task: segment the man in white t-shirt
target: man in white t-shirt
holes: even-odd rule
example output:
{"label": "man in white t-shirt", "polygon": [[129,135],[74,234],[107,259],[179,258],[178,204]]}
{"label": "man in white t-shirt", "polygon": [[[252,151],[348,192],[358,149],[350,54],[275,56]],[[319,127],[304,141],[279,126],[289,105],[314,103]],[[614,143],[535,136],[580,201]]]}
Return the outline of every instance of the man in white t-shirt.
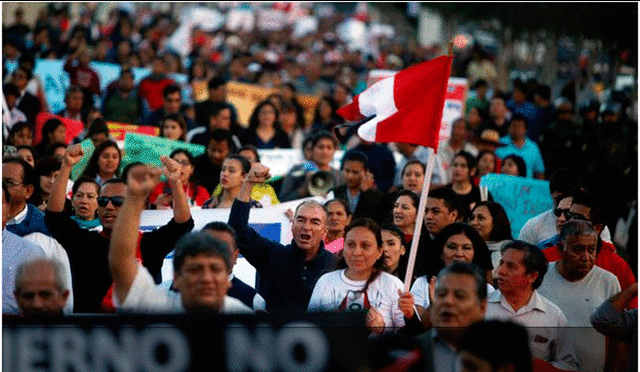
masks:
{"label": "man in white t-shirt", "polygon": [[[109,262],[114,284],[114,302],[119,310],[139,312],[177,312],[254,313],[239,300],[226,296],[231,285],[229,278],[232,266],[229,251],[224,244],[204,231],[183,236],[177,243],[173,262],[174,266],[174,287],[179,293],[167,291],[157,286],[149,272],[137,261],[136,252],[141,213],[145,206],[148,195],[160,181],[161,170],[145,165],[139,165],[131,168],[128,174],[125,200],[121,208],[121,212],[112,231],[109,253]],[[179,177],[180,172],[179,165],[162,157],[167,177]],[[179,201],[186,203],[186,199]]]}
{"label": "man in white t-shirt", "polygon": [[498,290],[489,295],[485,319],[511,320],[528,328],[529,343],[535,363],[542,365],[552,364],[557,369],[574,371],[578,369],[573,344],[567,334],[567,319],[560,308],[538,293],[537,289],[542,282],[547,271],[547,262],[542,252],[533,245],[520,241],[509,241],[501,251],[502,257],[496,271],[498,278]]}
{"label": "man in white t-shirt", "polygon": [[607,366],[623,357],[618,343],[612,339],[607,339],[593,328],[590,322],[590,316],[603,302],[620,291],[620,285],[615,275],[595,265],[597,246],[597,234],[590,222],[579,220],[570,220],[563,225],[560,232],[560,241],[558,245],[561,257],[559,261],[549,264],[547,273],[539,289],[539,293],[547,298],[555,304],[565,313],[569,326],[569,335],[574,344],[579,370],[587,372],[596,372],[610,370]]}

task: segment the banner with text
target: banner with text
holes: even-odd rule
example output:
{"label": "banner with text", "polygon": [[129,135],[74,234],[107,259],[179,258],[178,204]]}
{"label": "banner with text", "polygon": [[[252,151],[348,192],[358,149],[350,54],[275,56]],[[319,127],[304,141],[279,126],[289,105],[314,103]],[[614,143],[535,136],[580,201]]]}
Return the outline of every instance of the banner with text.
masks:
{"label": "banner with text", "polygon": [[549,182],[547,181],[501,174],[487,174],[481,178],[480,185],[488,188],[495,202],[498,202],[505,210],[511,224],[513,237],[517,237],[521,228],[527,220],[540,214],[552,208],[554,203],[549,191]]}
{"label": "banner with text", "polygon": [[122,162],[122,167],[133,162],[138,161],[154,166],[161,167],[160,156],[169,156],[173,150],[180,148],[187,149],[195,158],[205,152],[205,146],[194,144],[141,134],[135,133],[127,133],[125,137]]}
{"label": "banner with text", "polygon": [[106,122],[109,129],[109,133],[112,138],[117,141],[124,141],[127,133],[135,133],[147,135],[152,136],[159,136],[160,128],[155,126],[126,124],[115,122]]}

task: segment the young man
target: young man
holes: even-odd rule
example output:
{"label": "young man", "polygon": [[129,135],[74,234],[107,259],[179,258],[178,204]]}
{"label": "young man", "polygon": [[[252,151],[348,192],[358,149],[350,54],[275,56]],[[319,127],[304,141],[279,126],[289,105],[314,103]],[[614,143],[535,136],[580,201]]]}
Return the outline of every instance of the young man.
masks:
{"label": "young man", "polygon": [[500,264],[496,270],[498,278],[498,290],[489,295],[486,315],[486,319],[511,320],[526,327],[529,332],[529,344],[534,358],[539,359],[538,363],[542,365],[550,364],[557,369],[574,371],[578,369],[572,341],[568,338],[567,329],[568,324],[564,313],[553,303],[538,293],[537,289],[542,282],[547,271],[547,263],[540,250],[530,244],[520,241],[510,241],[502,248]]}
{"label": "young man", "polygon": [[526,164],[527,172],[527,177],[531,178],[544,179],[544,175],[545,171],[544,164],[538,145],[534,142],[527,138],[527,132],[528,120],[525,116],[518,114],[514,114],[509,125],[509,135],[501,138],[501,142],[507,145],[496,150],[496,155],[503,159],[507,156],[513,154],[517,155],[523,158]]}
{"label": "young man", "polygon": [[119,310],[136,312],[179,312],[250,313],[254,312],[238,300],[228,297],[227,293],[231,285],[229,278],[232,268],[228,247],[206,232],[187,234],[177,242],[174,260],[174,287],[179,292],[167,291],[156,285],[151,274],[138,262],[136,251],[141,214],[145,207],[149,194],[160,181],[161,170],[144,165],[136,165],[131,168],[127,180],[127,185],[121,214],[113,228],[109,251],[109,265],[114,282],[114,290],[116,306]]}
{"label": "young man", "polygon": [[194,159],[194,174],[199,184],[206,188],[210,195],[219,183],[222,164],[225,158],[235,150],[231,132],[223,129],[216,129],[210,132],[207,144],[207,152]]}
{"label": "young man", "polygon": [[[346,184],[332,189],[334,199],[335,198],[346,201],[353,219],[365,217],[373,219],[380,223],[383,217],[381,213],[377,213],[377,208],[384,195],[381,191],[369,189],[370,185],[366,178],[371,176],[369,172],[368,159],[364,153],[356,150],[351,150],[344,154],[342,161],[342,171]],[[331,198],[330,193],[327,197]]]}

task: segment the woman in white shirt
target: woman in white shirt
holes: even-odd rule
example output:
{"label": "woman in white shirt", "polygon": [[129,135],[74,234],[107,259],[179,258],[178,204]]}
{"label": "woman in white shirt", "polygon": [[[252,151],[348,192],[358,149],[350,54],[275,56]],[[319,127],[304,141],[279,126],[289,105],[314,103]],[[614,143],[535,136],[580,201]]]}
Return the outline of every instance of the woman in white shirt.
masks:
{"label": "woman in white shirt", "polygon": [[308,312],[366,312],[366,325],[371,331],[378,334],[384,332],[395,330],[404,326],[404,318],[398,307],[398,293],[403,287],[402,283],[397,277],[382,271],[383,260],[382,239],[379,226],[372,220],[363,218],[356,220],[345,229],[345,240],[342,258],[338,263],[339,270],[333,271],[320,277],[314,288],[308,307]]}

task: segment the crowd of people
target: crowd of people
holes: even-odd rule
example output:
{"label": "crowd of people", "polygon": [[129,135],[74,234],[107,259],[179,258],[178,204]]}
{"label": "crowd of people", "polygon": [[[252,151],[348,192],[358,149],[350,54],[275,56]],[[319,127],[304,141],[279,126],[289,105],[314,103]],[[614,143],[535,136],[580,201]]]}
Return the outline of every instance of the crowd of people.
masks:
{"label": "crowd of people", "polygon": [[[23,22],[21,8],[15,14],[15,23],[3,31],[3,91],[6,105],[3,120],[3,314],[58,315],[130,312],[147,313],[260,313],[292,315],[319,312],[362,312],[373,338],[395,333],[413,338],[423,357],[419,368],[436,371],[479,370],[478,363],[488,363],[491,370],[551,371],[616,371],[637,369],[637,230],[633,223],[627,232],[617,223],[637,198],[637,127],[621,104],[604,105],[551,95],[551,88],[536,81],[513,80],[511,92],[499,91],[493,64],[478,45],[470,60],[454,59],[455,72],[469,78],[470,90],[462,116],[453,121],[451,133],[433,155],[420,145],[361,141],[351,126],[346,132],[337,129],[346,122],[336,112],[366,87],[367,73],[375,69],[399,69],[436,56],[430,51],[379,37],[368,52],[352,49],[335,35],[336,14],[320,18],[318,30],[296,39],[285,30],[268,32],[191,31],[192,52],[185,58],[167,49],[167,40],[179,24],[170,14],[114,9],[104,25],[94,21],[95,10],[88,6],[77,20],[70,20],[64,8],[46,7],[33,28]],[[514,237],[505,208],[480,186],[480,179],[488,173],[547,180],[554,207],[530,219]],[[107,122],[156,126],[164,139],[205,146],[201,156],[180,148],[160,158],[161,168],[138,162],[123,164],[123,149],[110,136]],[[35,142],[36,115],[49,110],[42,82],[33,70],[39,59],[61,59],[72,83],[65,93],[65,108],[55,115],[83,122],[84,129],[73,141],[65,141],[67,128],[59,118],[46,119]],[[287,245],[263,237],[248,224],[251,208],[269,208],[285,201],[301,201],[289,215],[293,240]],[[246,124],[227,97],[226,83],[245,82],[278,91],[256,105]],[[304,159],[281,177],[271,177],[270,169],[260,161],[260,151],[281,148],[299,149]],[[173,219],[153,231],[140,232],[140,216],[144,209],[171,209]],[[228,221],[211,221],[200,231],[194,231],[193,208],[228,208]],[[105,86],[91,65],[92,61],[117,63],[122,67],[118,80]],[[257,270],[257,283],[244,283],[231,273],[240,254]],[[409,291],[403,285],[412,241],[419,240]],[[308,120],[298,97],[302,94],[319,96],[313,115]],[[430,182],[423,224],[416,227],[420,196],[425,182]],[[323,203],[307,197],[317,195],[317,176],[330,183]],[[166,256],[173,251],[173,278],[162,278],[161,269]],[[134,67],[149,67],[152,73],[135,84]],[[626,253],[612,242],[615,235],[629,237]],[[78,177],[72,180],[72,168],[84,158],[89,159]],[[181,85],[171,78],[171,73],[187,73],[187,85]],[[331,166],[337,150],[344,150],[339,170]],[[425,180],[429,156],[435,157],[431,180]],[[502,354],[491,347],[512,338]],[[85,140],[94,146],[90,155],[80,143]],[[16,61],[17,67],[8,74],[7,61]]]}

